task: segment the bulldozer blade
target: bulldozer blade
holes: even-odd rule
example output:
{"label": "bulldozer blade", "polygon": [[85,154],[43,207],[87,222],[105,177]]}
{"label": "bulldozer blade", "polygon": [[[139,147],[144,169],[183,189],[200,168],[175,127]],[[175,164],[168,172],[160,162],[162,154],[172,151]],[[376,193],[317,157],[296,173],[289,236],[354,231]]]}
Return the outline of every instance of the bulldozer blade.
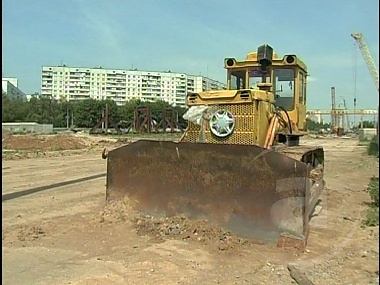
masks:
{"label": "bulldozer blade", "polygon": [[206,220],[213,225],[222,227],[242,237],[262,241],[277,241],[285,233],[304,241],[307,235],[311,196],[308,165],[302,162],[275,151],[249,145],[230,145],[199,143],[149,141],[141,140],[108,152],[106,194],[108,202],[128,196],[133,207],[145,214],[156,216],[186,215],[190,218]]}

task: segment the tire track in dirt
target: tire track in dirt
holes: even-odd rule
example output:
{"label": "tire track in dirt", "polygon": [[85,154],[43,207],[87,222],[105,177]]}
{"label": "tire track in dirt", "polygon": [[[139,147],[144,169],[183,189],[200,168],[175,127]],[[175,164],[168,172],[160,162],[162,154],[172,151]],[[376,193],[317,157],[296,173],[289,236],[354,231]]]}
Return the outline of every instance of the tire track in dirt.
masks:
{"label": "tire track in dirt", "polygon": [[9,200],[15,199],[20,197],[43,191],[52,189],[65,186],[72,185],[83,182],[95,179],[101,178],[106,176],[106,173],[99,173],[101,174],[97,174],[80,178],[67,181],[60,182],[42,186],[31,188],[24,190],[10,193],[2,195],[2,202]]}

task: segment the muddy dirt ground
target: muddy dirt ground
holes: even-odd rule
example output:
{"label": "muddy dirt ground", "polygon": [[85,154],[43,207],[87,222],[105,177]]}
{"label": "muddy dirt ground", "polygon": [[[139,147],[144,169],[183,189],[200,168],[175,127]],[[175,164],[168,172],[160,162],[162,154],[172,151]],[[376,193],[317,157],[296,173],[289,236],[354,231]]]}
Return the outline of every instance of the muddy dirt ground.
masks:
{"label": "muddy dirt ground", "polygon": [[371,176],[378,174],[378,159],[365,155],[365,147],[359,146],[357,139],[332,138],[304,139],[303,144],[318,144],[325,148],[325,173],[326,187],[321,197],[322,210],[312,218],[310,235],[307,249],[302,252],[291,249],[280,249],[270,244],[255,244],[221,229],[211,227],[203,221],[190,221],[181,216],[165,219],[141,215],[130,208],[128,199],[107,205],[105,201],[105,178],[101,177],[16,198],[3,200],[6,195],[33,188],[106,172],[106,160],[102,160],[100,154],[103,147],[111,148],[120,145],[114,140],[74,135],[48,137],[28,136],[12,137],[3,135],[2,187],[3,191],[2,214],[2,230],[3,284],[73,284],[77,285],[140,284],[295,284],[288,271],[287,265],[292,264],[301,271],[315,284],[378,284],[379,250],[379,227],[365,227],[362,222],[365,218],[369,196],[365,190]]}

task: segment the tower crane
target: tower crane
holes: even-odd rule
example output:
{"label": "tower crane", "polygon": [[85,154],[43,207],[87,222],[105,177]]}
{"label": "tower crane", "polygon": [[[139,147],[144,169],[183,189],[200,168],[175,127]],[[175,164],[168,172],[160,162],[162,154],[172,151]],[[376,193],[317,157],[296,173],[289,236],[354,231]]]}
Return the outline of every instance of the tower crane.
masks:
{"label": "tower crane", "polygon": [[375,61],[365,40],[362,34],[360,33],[352,33],[351,35],[355,40],[361,52],[366,64],[370,74],[372,77],[375,83],[375,85],[378,91],[379,91],[379,76]]}

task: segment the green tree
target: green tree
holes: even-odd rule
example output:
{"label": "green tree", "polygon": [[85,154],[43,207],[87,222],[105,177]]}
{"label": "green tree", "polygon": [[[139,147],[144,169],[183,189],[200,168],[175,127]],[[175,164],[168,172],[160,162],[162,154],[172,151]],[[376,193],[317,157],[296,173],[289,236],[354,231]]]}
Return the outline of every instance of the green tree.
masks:
{"label": "green tree", "polygon": [[72,119],[75,126],[79,127],[92,128],[101,118],[105,109],[106,104],[108,104],[109,117],[116,125],[120,122],[129,123],[134,119],[134,113],[137,107],[149,105],[152,113],[152,118],[158,122],[162,120],[165,109],[172,108],[177,111],[179,121],[184,128],[187,123],[182,117],[187,109],[180,107],[171,107],[169,103],[159,100],[152,102],[143,102],[137,99],[127,101],[124,105],[118,106],[112,99],[102,100],[88,99],[77,101],[56,100],[50,96],[41,96],[37,93],[34,93],[29,101],[16,100],[12,100],[7,97],[5,92],[2,93],[2,121],[5,122],[35,122],[43,124],[53,124],[54,127],[66,127],[68,122],[71,126]]}
{"label": "green tree", "polygon": [[128,101],[123,105],[118,108],[120,121],[129,122],[131,122],[134,118],[134,112],[137,107],[145,105],[146,104],[139,99],[133,99]]}
{"label": "green tree", "polygon": [[6,92],[3,91],[2,94],[2,122],[11,122],[13,118],[12,116],[12,112],[10,110],[10,101],[8,97],[7,96]]}
{"label": "green tree", "polygon": [[[107,109],[106,108],[106,103],[108,106],[108,113],[109,119],[113,121],[113,123],[117,124],[121,119],[120,109],[116,102],[110,99],[105,99],[107,100],[100,101],[102,109],[103,110]],[[100,116],[99,121],[101,118]]]}
{"label": "green tree", "polygon": [[4,91],[2,94],[2,122],[20,122],[25,121],[25,118],[28,112],[28,107],[26,102],[20,99],[9,99]]}
{"label": "green tree", "polygon": [[331,125],[327,123],[320,123],[315,121],[308,118],[306,121],[307,130],[312,131],[319,131],[323,129],[327,129],[331,127]]}
{"label": "green tree", "polygon": [[177,111],[178,115],[178,122],[184,129],[187,125],[187,122],[183,117],[184,114],[186,113],[187,109],[183,107],[179,106],[177,106],[173,108]]}
{"label": "green tree", "polygon": [[[364,121],[363,122],[363,128],[375,128],[376,126],[375,127],[375,122],[366,120]],[[358,126],[361,127],[361,123],[360,122]]]}
{"label": "green tree", "polygon": [[167,108],[172,108],[170,104],[167,102],[162,100],[158,100],[154,102],[149,102],[148,104],[150,107],[152,118],[157,121],[158,124],[163,118],[164,113]]}
{"label": "green tree", "polygon": [[75,102],[73,105],[74,120],[74,124],[78,127],[92,128],[101,118],[103,109],[100,101],[93,99],[84,99],[86,100]]}
{"label": "green tree", "polygon": [[42,124],[53,124],[54,126],[55,119],[58,115],[58,102],[50,96],[46,96],[42,95],[43,96],[32,96],[29,102],[26,102],[27,106],[28,106],[26,114],[25,120],[29,121],[33,121]]}

